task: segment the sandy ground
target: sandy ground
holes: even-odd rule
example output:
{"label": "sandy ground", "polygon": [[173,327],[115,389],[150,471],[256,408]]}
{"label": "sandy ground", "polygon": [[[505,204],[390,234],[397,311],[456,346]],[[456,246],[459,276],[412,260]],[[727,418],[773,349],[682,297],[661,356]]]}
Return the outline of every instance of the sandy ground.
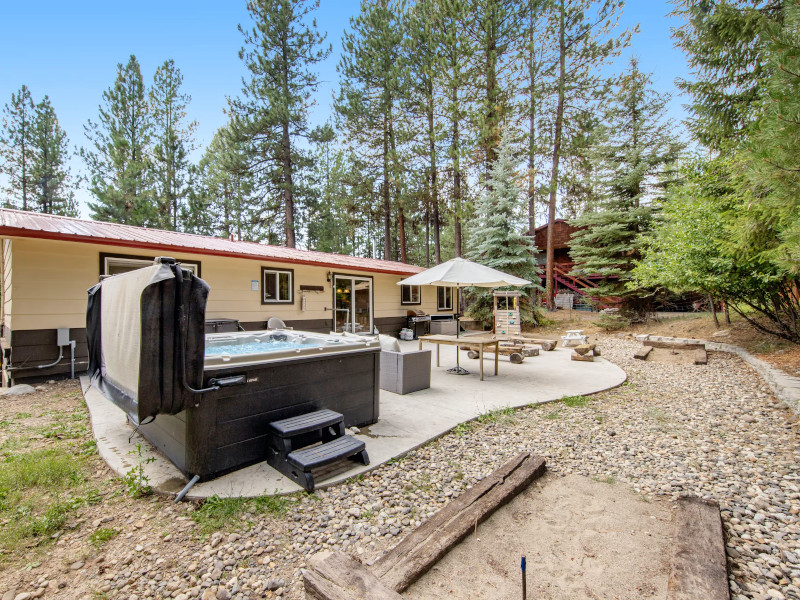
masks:
{"label": "sandy ground", "polygon": [[518,599],[522,597],[520,562],[524,554],[527,561],[527,597],[531,599],[564,600],[586,600],[665,598],[669,571],[668,548],[672,534],[670,502],[663,500],[645,501],[625,484],[601,482],[577,475],[559,476],[547,474],[494,515],[447,555],[427,574],[405,593],[404,597],[418,600],[466,598],[492,600]]}

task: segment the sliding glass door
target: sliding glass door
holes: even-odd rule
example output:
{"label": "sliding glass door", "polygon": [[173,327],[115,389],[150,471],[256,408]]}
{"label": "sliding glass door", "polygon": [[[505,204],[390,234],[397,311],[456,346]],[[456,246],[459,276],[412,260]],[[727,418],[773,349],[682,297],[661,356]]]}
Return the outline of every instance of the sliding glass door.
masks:
{"label": "sliding glass door", "polygon": [[372,279],[359,277],[334,275],[334,290],[335,298],[334,309],[335,317],[334,321],[335,331],[340,332],[345,331],[357,333],[369,333],[373,332],[372,295]]}

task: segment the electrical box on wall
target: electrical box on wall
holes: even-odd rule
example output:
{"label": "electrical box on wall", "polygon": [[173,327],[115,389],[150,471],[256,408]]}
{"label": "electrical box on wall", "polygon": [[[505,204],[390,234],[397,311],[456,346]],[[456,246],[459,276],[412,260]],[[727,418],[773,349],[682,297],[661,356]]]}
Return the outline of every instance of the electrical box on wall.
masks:
{"label": "electrical box on wall", "polygon": [[259,284],[258,280],[251,280],[250,284],[251,286],[251,291],[258,291],[259,289]]}

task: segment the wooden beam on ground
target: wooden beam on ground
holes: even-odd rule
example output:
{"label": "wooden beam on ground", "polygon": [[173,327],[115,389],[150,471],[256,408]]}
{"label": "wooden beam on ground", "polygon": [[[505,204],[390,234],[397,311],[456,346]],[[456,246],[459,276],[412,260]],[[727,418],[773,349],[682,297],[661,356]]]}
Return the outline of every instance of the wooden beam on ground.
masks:
{"label": "wooden beam on ground", "polygon": [[705,344],[701,342],[683,342],[661,341],[646,340],[642,342],[644,346],[649,346],[657,348],[665,348],[675,350],[688,350],[705,349]]}
{"label": "wooden beam on ground", "polygon": [[541,346],[543,351],[551,351],[555,349],[557,345],[557,341],[553,340],[544,339],[525,336],[513,336],[508,339],[523,341],[521,342],[526,343],[532,343]]}
{"label": "wooden beam on ground", "polygon": [[708,359],[707,351],[703,348],[704,349],[698,349],[694,351],[694,365],[707,365]]}
{"label": "wooden beam on ground", "polygon": [[401,600],[401,596],[387,587],[368,569],[361,563],[340,552],[324,552],[314,555],[309,562],[309,568],[302,570],[306,597],[318,600]]}
{"label": "wooden beam on ground", "polygon": [[593,354],[582,355],[577,352],[573,351],[571,355],[571,360],[575,361],[588,362],[594,362],[594,358]]}
{"label": "wooden beam on ground", "polygon": [[695,497],[680,497],[674,519],[674,529],[670,573],[666,600],[730,600],[725,547],[722,524],[718,504]]}
{"label": "wooden beam on ground", "polygon": [[448,504],[386,554],[375,561],[372,566],[373,572],[380,577],[384,584],[400,594],[426,572],[453,547],[475,529],[477,523],[482,523],[496,510],[508,502],[515,496],[530,485],[532,481],[545,473],[545,459],[522,452]]}
{"label": "wooden beam on ground", "polygon": [[638,349],[634,352],[633,359],[646,360],[649,354],[653,348],[652,346],[644,346]]}

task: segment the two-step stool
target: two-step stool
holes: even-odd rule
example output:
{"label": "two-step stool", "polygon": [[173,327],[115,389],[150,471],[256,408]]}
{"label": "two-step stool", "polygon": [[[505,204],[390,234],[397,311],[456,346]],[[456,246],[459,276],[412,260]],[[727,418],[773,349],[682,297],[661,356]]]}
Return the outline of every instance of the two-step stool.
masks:
{"label": "two-step stool", "polygon": [[312,492],[315,486],[313,470],[347,459],[357,461],[365,465],[369,465],[369,459],[364,442],[345,434],[343,415],[328,409],[324,409],[269,423],[269,439],[268,464],[300,485],[308,492]]}

